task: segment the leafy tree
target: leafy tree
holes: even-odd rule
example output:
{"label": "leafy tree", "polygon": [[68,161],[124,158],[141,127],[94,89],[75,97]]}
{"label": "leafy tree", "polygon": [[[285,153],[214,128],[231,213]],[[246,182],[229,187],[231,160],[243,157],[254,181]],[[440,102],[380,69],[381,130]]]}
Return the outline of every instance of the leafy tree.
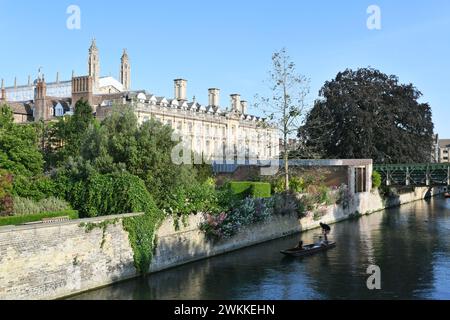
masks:
{"label": "leafy tree", "polygon": [[270,98],[261,97],[257,96],[259,104],[268,117],[268,118],[276,123],[282,137],[285,151],[283,156],[285,164],[284,170],[285,180],[285,189],[289,190],[290,186],[289,181],[289,152],[288,141],[292,134],[296,134],[297,131],[306,109],[305,98],[309,91],[309,80],[305,77],[297,73],[296,68],[294,63],[288,55],[285,48],[273,54],[272,59],[272,68],[269,74],[269,84],[272,94]]}
{"label": "leafy tree", "polygon": [[14,118],[13,117],[13,112],[11,108],[8,105],[4,104],[0,106],[0,128],[8,128],[12,126]]}
{"label": "leafy tree", "polygon": [[86,100],[81,99],[75,104],[74,116],[60,118],[58,122],[54,124],[41,124],[42,133],[44,137],[48,142],[43,150],[46,156],[45,160],[46,160],[48,169],[52,167],[56,167],[67,161],[69,157],[77,157],[80,153],[80,145],[87,130],[91,126],[99,125],[98,124],[93,114],[93,109]]}
{"label": "leafy tree", "polygon": [[48,177],[44,176],[44,160],[39,147],[38,131],[38,127],[33,124],[17,124],[13,123],[12,111],[7,105],[0,107],[0,168],[5,170],[12,174],[13,188],[13,194],[17,196],[39,200],[43,199],[54,194],[55,191],[54,184]]}
{"label": "leafy tree", "polygon": [[80,146],[82,159],[89,162],[92,167],[104,174],[121,171],[126,171],[141,178],[159,206],[163,208],[175,194],[175,190],[191,185],[195,182],[195,174],[187,166],[178,166],[172,162],[171,153],[176,143],[172,141],[172,129],[154,120],[138,125],[137,119],[131,107],[115,107],[112,113],[98,126],[92,126],[88,129],[85,137]]}
{"label": "leafy tree", "polygon": [[299,131],[299,136],[303,143],[303,147],[311,153],[323,158],[371,158],[377,163],[412,163],[429,162],[432,152],[433,123],[430,105],[418,101],[422,94],[411,84],[400,84],[396,76],[389,76],[377,70],[369,68],[355,70],[348,70],[339,73],[334,80],[326,82],[320,92],[320,98],[315,103],[314,107],[308,115],[306,123]]}
{"label": "leafy tree", "polygon": [[21,175],[27,177],[43,174],[43,157],[39,150],[38,145],[36,130],[32,125],[21,125],[13,123],[12,112],[8,106],[5,105],[0,108],[0,168],[8,171],[14,175]]}

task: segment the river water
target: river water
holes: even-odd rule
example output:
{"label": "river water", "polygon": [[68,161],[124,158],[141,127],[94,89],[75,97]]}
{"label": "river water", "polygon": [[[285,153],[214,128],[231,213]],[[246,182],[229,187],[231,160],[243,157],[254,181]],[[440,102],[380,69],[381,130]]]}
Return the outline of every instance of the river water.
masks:
{"label": "river water", "polygon": [[[296,245],[301,238],[305,243],[310,243],[318,240],[320,231],[314,230],[298,235],[288,237],[151,275],[147,277],[122,283],[76,296],[72,299],[231,299],[258,300],[262,299],[287,300],[322,299],[450,299],[450,200],[436,198],[429,201],[417,202],[334,225],[330,239],[337,241],[338,246],[328,252],[305,258],[287,258],[282,256],[279,251]],[[368,278],[367,269],[370,265],[378,265],[381,271],[381,290],[368,290],[366,282]]]}

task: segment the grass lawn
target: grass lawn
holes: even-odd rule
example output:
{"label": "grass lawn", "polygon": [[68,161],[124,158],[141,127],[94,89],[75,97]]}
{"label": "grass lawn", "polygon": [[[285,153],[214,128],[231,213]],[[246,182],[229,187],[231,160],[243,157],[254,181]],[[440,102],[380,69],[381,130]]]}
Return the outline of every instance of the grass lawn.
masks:
{"label": "grass lawn", "polygon": [[49,212],[38,214],[32,215],[16,216],[0,217],[0,226],[16,225],[20,225],[26,223],[34,222],[38,222],[46,218],[53,218],[69,216],[71,220],[79,218],[78,212],[74,210],[67,210],[65,211],[53,212]]}

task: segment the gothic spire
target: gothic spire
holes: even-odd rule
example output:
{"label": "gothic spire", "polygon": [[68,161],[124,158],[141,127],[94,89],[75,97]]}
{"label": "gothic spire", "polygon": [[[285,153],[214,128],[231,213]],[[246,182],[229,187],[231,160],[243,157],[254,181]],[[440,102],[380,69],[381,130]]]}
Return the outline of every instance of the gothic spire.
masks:
{"label": "gothic spire", "polygon": [[98,49],[96,45],[96,41],[95,36],[92,40],[92,42],[89,50],[91,51],[96,50]]}

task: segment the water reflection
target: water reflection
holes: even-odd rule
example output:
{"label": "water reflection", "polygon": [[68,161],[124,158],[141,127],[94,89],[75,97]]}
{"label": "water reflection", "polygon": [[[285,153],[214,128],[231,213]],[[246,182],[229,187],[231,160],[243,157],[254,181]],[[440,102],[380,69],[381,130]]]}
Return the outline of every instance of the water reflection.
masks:
{"label": "water reflection", "polygon": [[[450,231],[450,201],[442,199],[434,199],[428,202],[419,202],[358,219],[341,223],[334,226],[332,236],[338,243],[337,247],[325,253],[303,259],[283,257],[278,251],[294,246],[300,238],[306,243],[317,241],[320,231],[312,231],[263,244],[207,260],[194,263],[152,275],[144,279],[138,279],[115,285],[78,296],[74,299],[256,299],[287,299],[291,300],[310,299],[450,299],[450,241],[448,236]],[[367,267],[372,264],[380,266],[382,273],[382,291],[371,291],[366,288]]]}

